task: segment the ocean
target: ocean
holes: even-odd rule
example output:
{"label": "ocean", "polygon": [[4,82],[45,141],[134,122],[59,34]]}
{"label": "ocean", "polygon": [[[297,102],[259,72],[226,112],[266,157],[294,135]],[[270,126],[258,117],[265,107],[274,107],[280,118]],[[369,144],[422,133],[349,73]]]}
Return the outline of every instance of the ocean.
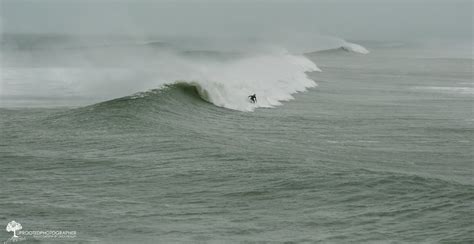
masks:
{"label": "ocean", "polygon": [[[5,226],[12,220],[22,224],[24,243],[345,243],[474,243],[473,211],[474,191],[473,171],[474,93],[472,53],[452,53],[419,44],[361,41],[353,43],[338,40],[333,46],[300,54],[274,47],[268,48],[217,50],[198,49],[168,41],[79,44],[56,37],[19,36],[3,38],[0,96],[0,224]],[[67,238],[59,236],[33,237],[26,231],[74,231],[74,236]],[[0,241],[13,242],[12,232],[0,231]],[[257,104],[249,103],[247,95],[257,94]]]}

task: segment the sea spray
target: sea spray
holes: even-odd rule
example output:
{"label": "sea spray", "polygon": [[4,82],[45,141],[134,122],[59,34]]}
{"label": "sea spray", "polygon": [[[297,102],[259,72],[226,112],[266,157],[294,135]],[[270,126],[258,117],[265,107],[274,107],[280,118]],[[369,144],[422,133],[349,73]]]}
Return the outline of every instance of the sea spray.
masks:
{"label": "sea spray", "polygon": [[[73,43],[61,43],[55,48],[53,44],[37,47],[8,49],[4,58],[5,63],[2,79],[9,82],[2,82],[2,102],[11,98],[16,101],[25,100],[24,104],[48,101],[61,106],[66,105],[62,101],[74,102],[82,99],[77,105],[85,105],[117,98],[162,87],[167,84],[186,83],[195,87],[202,99],[218,106],[241,111],[252,111],[258,107],[268,108],[280,105],[282,101],[292,100],[294,94],[318,85],[308,77],[308,72],[322,71],[302,53],[292,52],[283,47],[272,44],[249,45],[247,49],[211,50],[192,48],[173,43],[152,41],[137,43],[110,42],[106,45],[95,45],[89,41],[86,46]],[[367,53],[367,49],[359,45],[347,42],[341,39],[334,38],[325,40],[325,47],[339,47],[352,52]],[[254,104],[248,101],[249,94],[256,94],[258,102]],[[33,90],[29,87],[41,82],[41,87]]]}

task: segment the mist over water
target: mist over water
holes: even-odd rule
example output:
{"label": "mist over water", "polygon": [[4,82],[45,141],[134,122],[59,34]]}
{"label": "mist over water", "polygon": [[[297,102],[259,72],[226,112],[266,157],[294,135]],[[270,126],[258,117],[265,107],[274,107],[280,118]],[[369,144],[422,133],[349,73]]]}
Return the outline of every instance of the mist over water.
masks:
{"label": "mist over water", "polygon": [[[102,101],[162,87],[167,84],[187,82],[197,88],[203,99],[218,106],[244,111],[250,111],[257,107],[272,107],[292,98],[292,94],[314,87],[316,83],[307,77],[306,72],[321,71],[318,67],[301,53],[297,52],[292,53],[280,45],[265,43],[261,41],[229,43],[227,50],[223,46],[203,45],[198,39],[193,44],[189,38],[184,44],[181,40],[167,42],[159,40],[138,40],[131,38],[99,40],[95,38],[75,40],[70,36],[13,34],[4,37],[2,47],[4,51],[2,58],[4,70],[2,77],[4,103],[14,105],[15,100],[19,100],[21,106],[35,106],[40,99],[40,105],[75,105],[74,101],[64,104],[68,97],[75,98],[76,102],[83,100],[80,104]],[[347,51],[364,54],[369,52],[363,47],[340,39],[321,36],[319,40],[322,45],[311,50],[313,51],[342,48]],[[247,95],[257,93],[261,97],[259,104],[248,104]],[[42,88],[33,90],[30,88],[40,83]]]}
{"label": "mist over water", "polygon": [[[16,105],[26,106],[45,105],[83,105],[103,101],[153,89],[178,81],[194,82],[211,96],[203,98],[222,107],[241,110],[254,110],[246,104],[245,95],[256,93],[264,95],[259,106],[270,107],[290,99],[294,93],[316,85],[306,77],[305,72],[319,71],[317,64],[307,59],[302,54],[343,47],[348,51],[366,54],[367,49],[348,42],[343,38],[363,41],[374,40],[407,44],[419,43],[424,48],[429,46],[427,53],[438,52],[448,56],[472,55],[472,39],[468,34],[473,27],[468,24],[471,12],[464,10],[472,4],[468,1],[457,0],[455,4],[447,4],[442,1],[428,1],[418,0],[411,3],[408,11],[404,6],[408,3],[364,1],[359,3],[316,1],[275,2],[259,1],[209,1],[204,4],[197,1],[82,1],[74,0],[64,1],[52,0],[40,1],[22,0],[18,1],[6,0],[1,3],[1,14],[3,27],[0,50],[2,54],[1,101],[5,106]],[[436,32],[424,22],[416,21],[434,13],[445,17],[443,21],[430,18],[437,27]],[[449,45],[428,41],[448,38],[455,38]],[[405,24],[398,23],[399,11],[403,11]],[[424,30],[424,36],[419,36],[415,28]],[[42,88],[33,91],[29,88],[40,84]],[[395,24],[400,25],[401,29],[389,28]],[[223,99],[235,92],[235,98]],[[334,16],[328,17],[328,12],[334,12]],[[453,15],[458,21],[452,24]],[[5,101],[13,99],[20,102]],[[353,28],[347,28],[349,22]]]}

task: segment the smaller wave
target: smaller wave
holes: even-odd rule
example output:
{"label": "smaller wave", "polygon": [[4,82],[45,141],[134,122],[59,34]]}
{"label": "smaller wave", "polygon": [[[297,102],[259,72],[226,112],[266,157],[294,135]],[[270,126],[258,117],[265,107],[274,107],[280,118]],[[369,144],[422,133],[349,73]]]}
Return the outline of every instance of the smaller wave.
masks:
{"label": "smaller wave", "polygon": [[335,54],[343,52],[347,52],[359,54],[369,54],[370,52],[369,50],[361,45],[344,41],[339,47],[331,49],[327,49],[313,52],[311,53],[320,53],[320,54],[324,53],[328,53]]}

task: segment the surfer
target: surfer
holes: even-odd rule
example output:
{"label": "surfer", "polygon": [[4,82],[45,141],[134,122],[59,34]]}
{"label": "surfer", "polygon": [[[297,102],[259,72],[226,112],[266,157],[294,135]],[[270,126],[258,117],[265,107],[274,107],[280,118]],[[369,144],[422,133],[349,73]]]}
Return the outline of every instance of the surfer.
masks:
{"label": "surfer", "polygon": [[257,101],[256,94],[252,94],[254,95],[250,95],[249,98],[251,102],[252,103],[256,103]]}

